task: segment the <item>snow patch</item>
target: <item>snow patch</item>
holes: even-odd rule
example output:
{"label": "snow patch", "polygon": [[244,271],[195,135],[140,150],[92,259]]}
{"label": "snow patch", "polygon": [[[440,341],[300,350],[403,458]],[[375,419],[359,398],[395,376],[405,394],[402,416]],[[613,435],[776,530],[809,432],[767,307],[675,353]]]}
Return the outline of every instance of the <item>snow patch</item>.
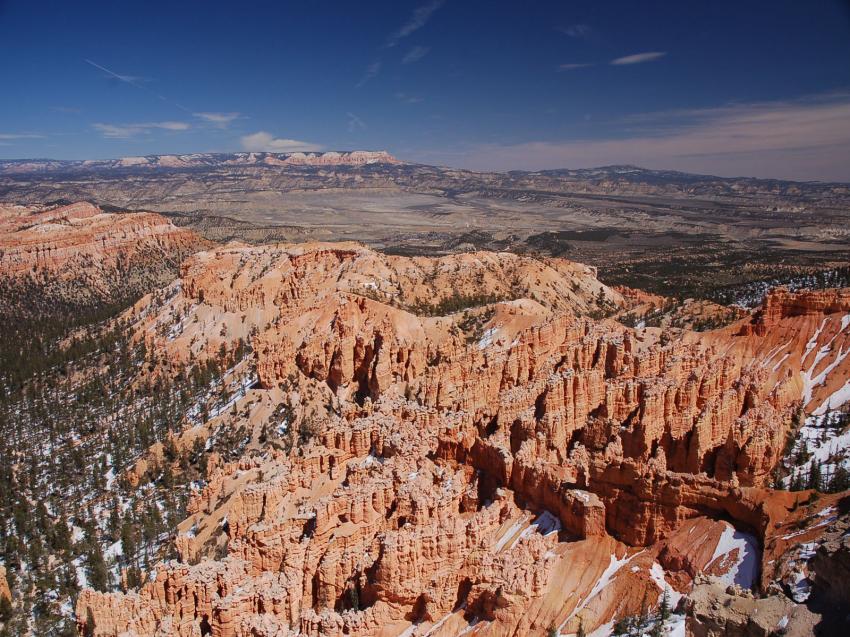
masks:
{"label": "snow patch", "polygon": [[[845,383],[845,384],[824,400],[822,404],[812,413],[815,415],[820,415],[824,414],[828,411],[837,409],[850,401],[850,378]],[[850,350],[845,355],[850,352]]]}
{"label": "snow patch", "polygon": [[493,343],[495,336],[499,329],[495,327],[491,327],[486,330],[483,334],[481,338],[478,343],[478,348],[482,350],[489,346]]}
{"label": "snow patch", "polygon": [[528,519],[528,515],[523,515],[519,520],[512,525],[498,541],[495,545],[493,550],[497,552],[501,551],[508,542],[510,540],[517,534]]}
{"label": "snow patch", "polygon": [[682,595],[675,590],[667,583],[664,569],[658,562],[654,562],[650,570],[650,575],[654,583],[661,589],[662,593],[666,590],[668,591],[669,601],[669,605],[671,609],[677,606]]}
{"label": "snow patch", "polygon": [[513,549],[521,540],[528,537],[535,531],[546,537],[550,535],[558,533],[562,528],[559,519],[548,511],[544,511],[525,529],[518,535],[510,545],[509,549]]}
{"label": "snow patch", "polygon": [[[752,588],[755,583],[758,568],[759,552],[757,540],[750,534],[737,530],[727,523],[708,566],[725,567],[725,572],[720,575],[720,579],[727,584],[737,584],[745,588]],[[734,557],[730,554],[737,551]],[[729,563],[732,558],[734,562]]]}
{"label": "snow patch", "polygon": [[625,556],[618,560],[614,554],[611,555],[610,562],[608,566],[594,585],[587,597],[579,604],[576,607],[558,628],[559,633],[569,621],[581,612],[595,596],[607,587],[621,569],[642,552],[639,552],[629,557]]}

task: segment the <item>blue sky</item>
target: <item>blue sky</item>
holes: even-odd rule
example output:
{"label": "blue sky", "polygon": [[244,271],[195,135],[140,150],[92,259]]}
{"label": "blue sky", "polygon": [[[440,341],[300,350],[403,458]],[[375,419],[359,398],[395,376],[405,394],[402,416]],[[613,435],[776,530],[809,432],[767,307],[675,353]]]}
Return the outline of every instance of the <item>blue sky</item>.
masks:
{"label": "blue sky", "polygon": [[0,0],[0,157],[103,158],[147,154],[252,150],[387,149],[403,159],[479,169],[529,169],[627,163],[718,174],[850,181],[850,7],[845,0],[700,2],[432,0],[372,2],[316,0],[312,2],[51,2]]}

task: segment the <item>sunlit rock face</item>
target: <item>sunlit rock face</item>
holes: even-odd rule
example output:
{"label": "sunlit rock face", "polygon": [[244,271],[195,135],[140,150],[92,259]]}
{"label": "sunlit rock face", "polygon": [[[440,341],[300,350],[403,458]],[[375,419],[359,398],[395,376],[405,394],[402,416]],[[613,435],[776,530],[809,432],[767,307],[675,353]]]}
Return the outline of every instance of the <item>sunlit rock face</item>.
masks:
{"label": "sunlit rock face", "polygon": [[127,298],[163,284],[172,277],[182,259],[210,244],[192,232],[175,226],[163,216],[153,213],[108,213],[86,201],[54,208],[0,205],[0,283],[5,291],[0,310],[24,314],[51,310],[50,305],[71,308],[109,303]]}
{"label": "sunlit rock face", "polygon": [[[800,402],[810,409],[835,395],[834,381],[812,382],[829,365],[847,378],[842,355],[850,303],[847,292],[772,296],[759,315],[709,333],[628,328],[603,316],[635,301],[599,283],[592,269],[568,261],[483,252],[432,259],[385,256],[355,244],[305,244],[296,246],[222,247],[186,259],[163,307],[150,312],[145,298],[125,315],[160,361],[202,359],[239,338],[251,343],[257,382],[235,401],[229,422],[303,432],[296,448],[275,449],[252,443],[238,462],[210,461],[205,483],[198,485],[176,543],[181,559],[159,565],[139,591],[105,594],[84,590],[76,606],[81,631],[96,635],[214,635],[222,637],[313,635],[539,635],[593,630],[657,602],[666,588],[674,605],[702,572],[743,589],[766,588],[775,574],[766,565],[789,550],[781,527],[801,517],[794,494],[767,489]],[[811,353],[828,347],[817,362]]]}

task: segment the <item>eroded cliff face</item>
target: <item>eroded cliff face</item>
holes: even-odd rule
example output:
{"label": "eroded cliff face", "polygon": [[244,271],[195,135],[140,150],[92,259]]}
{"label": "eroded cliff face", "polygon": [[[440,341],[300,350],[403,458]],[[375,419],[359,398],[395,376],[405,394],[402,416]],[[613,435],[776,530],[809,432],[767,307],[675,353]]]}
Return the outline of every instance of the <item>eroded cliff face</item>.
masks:
{"label": "eroded cliff face", "polygon": [[[413,259],[380,255],[355,244],[311,244],[285,247],[228,247],[198,254],[186,261],[163,306],[153,309],[146,298],[126,315],[161,361],[204,357],[242,338],[252,342],[256,384],[239,397],[231,411],[190,432],[196,438],[242,424],[254,430],[245,455],[236,462],[211,461],[176,540],[181,560],[159,565],[140,591],[111,594],[83,591],[76,608],[81,630],[94,635],[214,635],[222,637],[308,635],[453,635],[465,630],[479,635],[538,635],[591,630],[657,601],[666,587],[676,600],[703,571],[746,587],[768,585],[761,554],[797,505],[797,497],[765,488],[801,400],[812,405],[827,398],[830,387],[802,377],[829,364],[843,365],[842,350],[825,352],[814,364],[809,354],[846,337],[850,299],[844,292],[824,292],[824,302],[788,295],[768,302],[763,315],[708,334],[628,328],[596,315],[628,306],[631,300],[597,282],[594,271],[572,262],[487,253]],[[257,432],[270,428],[298,435],[299,444],[291,450],[264,447]],[[226,558],[211,558],[226,539]]]}
{"label": "eroded cliff face", "polygon": [[0,204],[0,276],[4,290],[3,309],[21,310],[42,310],[51,303],[72,306],[125,299],[166,283],[184,257],[210,245],[192,232],[178,228],[162,216],[152,213],[110,214],[85,201],[69,205],[48,209]]}

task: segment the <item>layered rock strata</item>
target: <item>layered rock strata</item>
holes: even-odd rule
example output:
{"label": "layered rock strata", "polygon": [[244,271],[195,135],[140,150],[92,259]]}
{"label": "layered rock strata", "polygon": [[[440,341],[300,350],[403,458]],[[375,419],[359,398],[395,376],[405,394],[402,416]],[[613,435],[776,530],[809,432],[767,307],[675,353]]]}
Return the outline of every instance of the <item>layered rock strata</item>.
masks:
{"label": "layered rock strata", "polygon": [[[762,564],[752,553],[769,541],[793,504],[765,488],[801,399],[799,365],[829,332],[816,325],[837,322],[833,335],[844,335],[845,292],[829,292],[824,303],[790,298],[782,307],[805,305],[805,312],[770,312],[773,330],[759,329],[765,315],[710,334],[629,329],[613,321],[588,318],[602,307],[627,307],[628,299],[602,285],[588,268],[570,262],[485,253],[422,260],[383,256],[353,244],[222,249],[187,259],[163,309],[150,313],[142,302],[127,315],[163,360],[203,356],[241,337],[252,340],[259,387],[244,399],[288,406],[287,420],[257,423],[309,434],[291,453],[257,447],[238,463],[211,463],[207,482],[194,496],[177,542],[182,560],[163,564],[140,590],[119,595],[83,591],[76,607],[81,629],[93,635],[215,635],[220,637],[426,634],[535,635],[593,629],[657,601],[664,588],[684,593],[703,570],[757,587]],[[774,363],[774,334],[795,330],[799,345],[787,368]],[[220,534],[227,534],[227,558],[208,559]],[[732,528],[730,519],[748,541],[726,546]],[[698,547],[681,535],[693,531],[705,539]]]}
{"label": "layered rock strata", "polygon": [[5,305],[15,302],[16,296],[28,296],[27,303],[17,303],[23,311],[27,304],[38,308],[53,303],[73,305],[107,302],[144,292],[167,281],[184,257],[209,245],[192,232],[176,227],[162,216],[152,213],[113,214],[104,212],[92,204],[82,202],[56,208],[45,209],[16,206],[0,206],[0,275],[6,294]]}

